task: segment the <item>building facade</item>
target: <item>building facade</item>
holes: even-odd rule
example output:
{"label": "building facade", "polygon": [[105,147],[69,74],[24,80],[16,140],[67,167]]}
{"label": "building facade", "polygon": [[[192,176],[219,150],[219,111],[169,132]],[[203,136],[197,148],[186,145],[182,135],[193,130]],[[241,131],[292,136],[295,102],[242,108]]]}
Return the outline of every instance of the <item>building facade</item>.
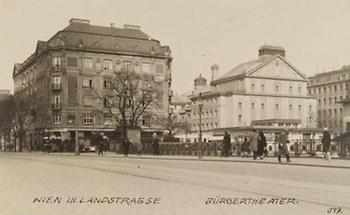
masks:
{"label": "building facade", "polygon": [[15,64],[13,73],[14,85],[14,94],[19,95],[24,93],[35,98],[40,107],[40,119],[32,123],[28,133],[27,142],[34,146],[40,144],[43,139],[43,132],[49,132],[50,135],[63,141],[73,141],[76,127],[79,131],[79,141],[84,144],[89,143],[92,132],[102,132],[107,136],[112,134],[116,126],[108,115],[98,114],[107,110],[104,103],[95,96],[96,90],[100,94],[108,94],[110,82],[115,71],[119,71],[123,68],[129,68],[137,72],[146,73],[153,76],[153,83],[157,89],[156,96],[157,107],[150,108],[157,114],[166,116],[169,112],[169,105],[171,93],[171,64],[172,58],[169,46],[162,46],[158,40],[153,39],[142,31],[139,26],[129,25],[124,25],[124,28],[117,28],[113,23],[110,27],[91,25],[89,20],[79,19],[71,19],[67,27],[59,31],[47,41],[38,41],[35,52],[22,63]]}
{"label": "building facade", "polygon": [[348,89],[350,77],[350,66],[345,66],[341,68],[341,69],[323,73],[316,74],[315,76],[309,77],[308,91],[309,95],[315,97],[317,100],[317,112],[316,119],[318,127],[327,127],[331,130],[336,133],[342,133],[345,129],[343,119],[343,104],[341,101],[349,98],[349,94]]}
{"label": "building facade", "polygon": [[293,66],[285,57],[285,50],[281,47],[263,45],[259,50],[259,57],[255,60],[243,63],[234,68],[230,71],[212,80],[209,85],[201,86],[196,88],[191,96],[192,105],[191,120],[192,124],[191,128],[195,137],[201,127],[203,134],[203,141],[215,140],[218,135],[222,140],[223,131],[228,131],[236,141],[245,134],[250,132],[253,129],[261,129],[268,133],[269,138],[269,142],[274,142],[277,134],[283,129],[288,129],[291,134],[290,138],[297,139],[305,141],[317,138],[319,134],[313,117],[316,113],[316,99],[308,95],[307,88],[308,78]]}

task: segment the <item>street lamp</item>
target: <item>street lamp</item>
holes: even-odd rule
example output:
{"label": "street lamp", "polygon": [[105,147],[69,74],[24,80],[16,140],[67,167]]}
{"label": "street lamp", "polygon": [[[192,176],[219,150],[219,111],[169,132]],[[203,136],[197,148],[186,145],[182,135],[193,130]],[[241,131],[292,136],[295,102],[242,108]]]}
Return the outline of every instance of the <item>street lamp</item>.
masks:
{"label": "street lamp", "polygon": [[201,97],[201,93],[199,93],[199,105],[198,103],[199,111],[199,139],[198,137],[199,141],[199,159],[202,159],[202,111],[203,105],[200,101]]}

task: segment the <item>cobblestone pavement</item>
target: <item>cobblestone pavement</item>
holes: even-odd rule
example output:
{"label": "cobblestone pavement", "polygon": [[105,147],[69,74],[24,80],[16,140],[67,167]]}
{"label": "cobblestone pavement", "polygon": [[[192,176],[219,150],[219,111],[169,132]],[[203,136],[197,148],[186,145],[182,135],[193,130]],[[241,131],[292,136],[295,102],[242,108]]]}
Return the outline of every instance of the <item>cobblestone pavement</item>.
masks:
{"label": "cobblestone pavement", "polygon": [[68,214],[199,214],[336,214],[337,210],[341,209],[342,214],[350,214],[350,181],[349,160],[335,160],[327,161],[320,159],[293,159],[292,163],[284,164],[278,164],[274,158],[254,161],[250,158],[246,159],[238,158],[205,157],[200,161],[194,156],[132,156],[126,158],[111,153],[103,157],[99,157],[93,154],[83,154],[79,157],[67,154],[19,153],[0,153],[0,209],[1,215],[26,214],[40,215],[55,214],[63,215]]}

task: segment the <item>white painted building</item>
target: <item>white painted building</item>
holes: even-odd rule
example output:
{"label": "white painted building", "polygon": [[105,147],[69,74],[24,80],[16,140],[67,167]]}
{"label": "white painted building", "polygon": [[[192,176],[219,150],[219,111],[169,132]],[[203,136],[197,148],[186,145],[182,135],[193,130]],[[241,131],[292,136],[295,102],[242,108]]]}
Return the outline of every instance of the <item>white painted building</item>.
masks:
{"label": "white painted building", "polygon": [[[249,131],[253,128],[257,128],[277,134],[283,129],[289,129],[293,134],[293,138],[302,140],[311,139],[318,136],[319,131],[316,127],[316,99],[307,95],[307,77],[288,61],[285,56],[285,50],[281,47],[263,45],[259,50],[259,55],[258,59],[240,64],[231,70],[211,81],[209,85],[204,85],[202,81],[200,86],[196,86],[192,95],[190,96],[192,109],[191,116],[192,127],[191,127],[194,137],[198,137],[198,132],[200,125],[203,131],[203,136],[207,141],[222,135],[224,131],[228,131],[234,139]],[[202,124],[199,123],[199,111],[198,104],[202,104]]]}

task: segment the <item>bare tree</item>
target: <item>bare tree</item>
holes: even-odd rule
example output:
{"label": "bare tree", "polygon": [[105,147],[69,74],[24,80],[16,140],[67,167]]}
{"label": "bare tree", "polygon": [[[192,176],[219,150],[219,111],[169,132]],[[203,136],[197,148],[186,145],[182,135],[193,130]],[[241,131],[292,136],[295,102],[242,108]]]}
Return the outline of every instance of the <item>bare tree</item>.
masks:
{"label": "bare tree", "polygon": [[169,137],[173,137],[176,132],[181,131],[185,132],[186,134],[190,132],[190,123],[185,121],[180,120],[177,115],[171,114],[166,117],[162,116],[155,116],[154,119],[155,123],[159,125],[164,129],[168,131],[168,135]]}
{"label": "bare tree", "polygon": [[147,113],[149,113],[149,106],[157,104],[153,100],[155,91],[153,85],[153,76],[139,73],[125,68],[120,71],[115,72],[113,77],[108,84],[110,89],[109,94],[104,98],[104,102],[109,111],[109,114],[113,117],[116,122],[116,124],[122,128],[122,138],[127,137],[127,132],[128,128],[134,128],[138,126],[140,121],[140,118]]}
{"label": "bare tree", "polygon": [[34,114],[34,103],[31,97],[27,96],[23,94],[24,95],[17,95],[14,101],[15,116],[14,125],[14,130],[19,141],[18,144],[18,148],[19,152],[22,152],[23,148],[24,145],[26,140],[25,139],[27,131],[32,119],[32,117]]}

